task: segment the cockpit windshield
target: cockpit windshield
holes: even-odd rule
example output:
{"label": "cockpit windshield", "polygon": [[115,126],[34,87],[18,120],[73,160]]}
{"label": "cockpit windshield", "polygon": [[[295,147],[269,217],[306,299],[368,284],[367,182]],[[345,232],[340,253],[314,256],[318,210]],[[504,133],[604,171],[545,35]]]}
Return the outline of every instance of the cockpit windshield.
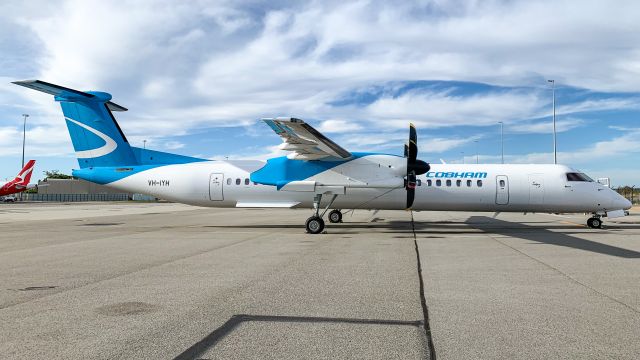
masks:
{"label": "cockpit windshield", "polygon": [[594,181],[590,177],[583,173],[575,172],[569,172],[571,173],[566,173],[567,181],[572,181],[593,182]]}

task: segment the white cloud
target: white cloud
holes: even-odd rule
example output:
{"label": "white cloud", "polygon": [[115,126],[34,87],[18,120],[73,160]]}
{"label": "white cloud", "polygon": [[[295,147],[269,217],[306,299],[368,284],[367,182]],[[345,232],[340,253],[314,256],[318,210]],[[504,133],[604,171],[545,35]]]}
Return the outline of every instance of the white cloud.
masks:
{"label": "white cloud", "polygon": [[[54,136],[33,142],[43,154],[70,153],[69,139],[57,138],[65,132],[58,105],[48,97],[6,83],[34,68],[30,76],[72,87],[111,91],[114,101],[130,108],[130,112],[116,114],[129,139],[147,139],[158,144],[169,144],[176,137],[209,126],[255,126],[256,118],[288,115],[311,119],[326,119],[317,128],[332,134],[348,133],[362,144],[384,148],[401,147],[406,135],[394,132],[406,129],[410,120],[423,128],[464,125],[489,126],[503,120],[508,128],[532,132],[545,132],[545,125],[531,120],[550,115],[550,95],[545,80],[553,77],[558,83],[557,95],[561,98],[563,85],[603,91],[640,91],[640,22],[636,21],[640,3],[626,0],[613,5],[594,1],[580,2],[578,12],[574,1],[426,1],[415,3],[391,3],[379,1],[319,2],[290,5],[205,1],[182,3],[166,1],[103,1],[69,0],[62,2],[5,2],[0,5],[0,36],[9,40],[28,33],[20,42],[0,41],[0,51],[8,58],[19,47],[28,47],[30,67],[3,70],[0,87],[0,103],[17,113],[29,108],[31,124]],[[491,85],[530,86],[530,89],[485,91],[462,95],[443,88],[397,92],[402,83],[432,79],[484,82]],[[638,109],[638,99],[631,96],[625,99],[590,99],[576,103],[559,102],[558,115],[605,110]],[[382,87],[381,97],[341,107],[333,103],[347,94],[360,94],[376,86]],[[453,149],[462,139],[432,139],[432,149]],[[567,117],[557,122],[562,131],[582,125]],[[14,154],[12,141],[0,148],[0,154]],[[14,123],[3,119],[0,126],[18,129]],[[371,135],[373,131],[384,131],[382,138]]]}
{"label": "white cloud", "polygon": [[181,142],[175,141],[168,141],[164,143],[164,148],[168,150],[173,150],[180,149],[185,147],[185,144]]}
{"label": "white cloud", "polygon": [[501,93],[490,93],[463,97],[451,95],[449,91],[435,92],[412,91],[398,97],[386,96],[380,98],[365,108],[365,112],[370,118],[386,119],[385,126],[389,125],[401,128],[406,127],[409,122],[414,122],[417,126],[432,127],[441,127],[461,125],[493,125],[500,121],[527,118],[537,111],[546,102],[533,93],[522,93],[517,91]]}
{"label": "white cloud", "polygon": [[329,119],[331,120],[326,120],[322,122],[318,128],[319,131],[329,133],[340,133],[356,131],[361,130],[362,126],[352,121],[333,119]]}
{"label": "white cloud", "polygon": [[[194,127],[223,125],[231,119],[246,123],[263,116],[292,115],[322,119],[358,119],[374,123],[384,120],[395,126],[411,120],[430,126],[445,124],[486,124],[501,120],[536,116],[550,99],[536,91],[495,93],[469,96],[452,96],[446,92],[408,93],[398,97],[384,97],[364,108],[327,106],[342,93],[399,80],[449,79],[523,85],[534,80],[544,88],[544,77],[559,74],[558,83],[581,86],[592,83],[591,89],[640,89],[640,81],[634,85],[640,53],[629,45],[640,29],[635,19],[628,16],[637,5],[633,2],[614,7],[592,2],[581,4],[581,10],[561,19],[546,15],[572,7],[571,2],[456,2],[452,4],[437,1],[414,4],[390,5],[384,2],[362,1],[347,4],[314,2],[298,6],[270,10],[266,5],[222,4],[206,0],[181,6],[169,2],[137,1],[116,5],[110,2],[68,0],[60,6],[26,7],[6,6],[7,13],[15,13],[16,22],[34,32],[44,45],[39,75],[47,80],[81,88],[94,87],[112,92],[135,112],[130,129],[134,135],[143,130],[155,132],[151,136],[169,136],[177,129],[175,125],[148,126],[146,120],[181,124],[186,131]],[[626,106],[636,101],[611,101],[597,100],[576,106],[566,105],[559,107],[559,113]],[[602,22],[603,14],[615,17],[617,22]],[[611,76],[622,77],[625,81],[611,81]]]}
{"label": "white cloud", "polygon": [[[526,133],[530,134],[535,133],[553,133],[553,123],[547,120],[543,121],[531,122],[514,124],[504,128],[507,133]],[[585,123],[582,119],[570,118],[569,119],[556,121],[556,133],[565,132],[584,125]]]}

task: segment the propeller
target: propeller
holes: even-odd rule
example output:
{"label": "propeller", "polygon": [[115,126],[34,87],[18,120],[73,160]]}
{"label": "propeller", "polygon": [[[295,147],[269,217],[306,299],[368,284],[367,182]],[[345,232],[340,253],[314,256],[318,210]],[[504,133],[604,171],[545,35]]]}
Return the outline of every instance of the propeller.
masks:
{"label": "propeller", "polygon": [[407,173],[405,183],[405,188],[407,192],[407,197],[406,208],[409,209],[413,204],[415,197],[415,191],[417,179],[417,175],[422,175],[429,171],[430,165],[423,161],[417,159],[418,148],[417,145],[417,132],[414,125],[410,123],[409,141],[404,147],[404,155],[407,160]]}

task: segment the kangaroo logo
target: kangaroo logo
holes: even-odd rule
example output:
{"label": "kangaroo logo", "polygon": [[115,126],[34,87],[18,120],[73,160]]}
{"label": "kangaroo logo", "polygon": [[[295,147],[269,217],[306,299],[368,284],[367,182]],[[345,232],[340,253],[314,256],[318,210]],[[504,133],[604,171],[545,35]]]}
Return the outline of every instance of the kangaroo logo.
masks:
{"label": "kangaroo logo", "polygon": [[109,154],[114,151],[117,147],[117,143],[111,138],[107,135],[97,130],[77,121],[72,119],[68,117],[65,117],[66,120],[71,122],[89,131],[99,137],[106,142],[104,145],[98,148],[80,151],[76,151],[76,156],[79,158],[94,158],[102,156]]}
{"label": "kangaroo logo", "polygon": [[13,181],[19,182],[23,182],[26,176],[32,172],[33,170],[33,166],[30,167],[19,174],[17,175],[15,180]]}

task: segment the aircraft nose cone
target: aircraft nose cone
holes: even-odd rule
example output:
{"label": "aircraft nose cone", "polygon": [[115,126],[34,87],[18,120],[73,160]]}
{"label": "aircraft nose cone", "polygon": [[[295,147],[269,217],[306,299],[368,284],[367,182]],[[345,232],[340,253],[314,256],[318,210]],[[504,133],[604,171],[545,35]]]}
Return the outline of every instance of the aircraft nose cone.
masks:
{"label": "aircraft nose cone", "polygon": [[623,198],[621,202],[622,208],[622,209],[627,210],[631,208],[632,206],[632,202],[625,198]]}
{"label": "aircraft nose cone", "polygon": [[627,199],[621,195],[617,193],[615,193],[615,197],[612,202],[613,208],[618,209],[628,210],[632,207],[632,203]]}

